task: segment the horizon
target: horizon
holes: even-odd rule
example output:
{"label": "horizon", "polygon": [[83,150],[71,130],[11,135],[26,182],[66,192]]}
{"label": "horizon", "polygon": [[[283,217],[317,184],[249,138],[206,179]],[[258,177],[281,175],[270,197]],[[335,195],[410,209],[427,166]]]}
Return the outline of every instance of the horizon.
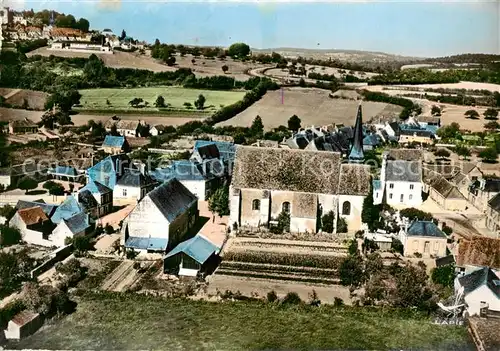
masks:
{"label": "horizon", "polygon": [[346,51],[359,51],[420,58],[448,56],[467,53],[500,54],[500,7],[493,1],[475,1],[421,2],[388,0],[381,2],[340,1],[327,3],[296,2],[288,3],[275,2],[257,3],[212,2],[206,1],[193,2],[129,1],[111,0],[91,1],[82,3],[68,2],[48,2],[10,0],[5,5],[17,10],[28,10],[32,8],[36,11],[47,9],[88,19],[92,30],[112,29],[118,36],[123,28],[133,38],[153,43],[157,37],[162,43],[198,46],[216,46],[227,47],[236,42],[244,42],[256,50],[267,50],[284,48],[323,51],[335,50]]}

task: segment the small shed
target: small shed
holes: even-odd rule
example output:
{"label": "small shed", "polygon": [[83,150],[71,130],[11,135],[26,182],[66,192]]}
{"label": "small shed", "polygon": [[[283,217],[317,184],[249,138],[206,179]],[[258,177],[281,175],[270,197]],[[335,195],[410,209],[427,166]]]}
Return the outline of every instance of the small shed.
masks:
{"label": "small shed", "polygon": [[182,276],[187,276],[196,277],[199,272],[208,272],[217,265],[218,261],[217,256],[220,250],[220,248],[214,244],[201,234],[198,234],[192,238],[180,243],[164,257],[164,273],[173,273]]}
{"label": "small shed", "polygon": [[5,331],[5,335],[6,339],[14,339],[18,340],[26,337],[36,332],[43,324],[43,320],[40,314],[36,313],[26,310],[24,310],[14,316],[8,323],[7,329]]}

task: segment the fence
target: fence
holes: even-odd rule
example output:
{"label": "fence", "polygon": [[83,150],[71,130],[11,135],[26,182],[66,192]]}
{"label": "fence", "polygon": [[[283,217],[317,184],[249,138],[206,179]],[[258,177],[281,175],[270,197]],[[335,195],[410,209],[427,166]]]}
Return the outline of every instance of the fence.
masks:
{"label": "fence", "polygon": [[40,265],[32,270],[30,273],[31,278],[33,279],[44,273],[55,265],[55,263],[59,262],[71,255],[72,251],[72,244],[57,249],[48,255],[51,257],[45,261]]}

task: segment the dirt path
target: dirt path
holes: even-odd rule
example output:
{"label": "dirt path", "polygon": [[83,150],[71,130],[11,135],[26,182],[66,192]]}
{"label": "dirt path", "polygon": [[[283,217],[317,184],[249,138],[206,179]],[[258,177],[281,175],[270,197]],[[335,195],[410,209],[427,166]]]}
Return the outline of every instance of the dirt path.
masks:
{"label": "dirt path", "polygon": [[134,282],[135,278],[136,272],[133,268],[133,261],[124,261],[113,271],[105,281],[101,287],[102,290],[114,291],[119,292],[123,290]]}

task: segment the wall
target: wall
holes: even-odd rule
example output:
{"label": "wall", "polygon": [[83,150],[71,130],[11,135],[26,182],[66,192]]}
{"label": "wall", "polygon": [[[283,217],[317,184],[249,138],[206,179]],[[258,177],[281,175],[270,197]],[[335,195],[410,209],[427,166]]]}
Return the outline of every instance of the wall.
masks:
{"label": "wall", "polygon": [[5,187],[7,187],[11,185],[11,176],[9,175],[0,175],[0,184],[4,186]]}
{"label": "wall", "polygon": [[[120,185],[115,185],[115,186],[113,190],[113,198],[116,199],[123,200],[128,199],[135,202],[141,199],[141,188],[137,187],[132,187]],[[126,191],[126,195],[124,195],[124,191]]]}
{"label": "wall", "polygon": [[183,213],[174,220],[170,225],[169,232],[169,236],[168,248],[171,249],[181,242],[187,239],[186,235],[193,226],[196,220],[197,216],[197,202],[194,202],[193,206],[188,210]]}
{"label": "wall", "polygon": [[[349,232],[360,230],[362,225],[361,216],[363,205],[364,200],[364,196],[358,196],[340,195],[338,205],[338,212],[339,216],[345,219],[347,223]],[[351,204],[351,208],[350,215],[344,215],[342,214],[344,202],[348,202]]]}
{"label": "wall", "polygon": [[71,255],[72,249],[72,245],[67,245],[57,249],[52,252],[48,255],[49,258],[30,272],[30,277],[33,279],[37,277],[51,268],[58,262],[62,261]]}
{"label": "wall", "polygon": [[[410,207],[414,207],[418,206],[422,204],[422,183],[418,182],[402,182],[386,181],[385,185],[386,193],[386,200],[389,205],[404,205]],[[410,191],[410,185],[413,185],[413,189]],[[403,196],[403,202],[400,201],[402,194]],[[391,190],[391,184],[395,185]],[[410,201],[410,194],[413,197]]]}
{"label": "wall", "polygon": [[197,196],[200,201],[206,201],[207,199],[207,190],[206,181],[204,180],[183,180],[179,182],[184,185],[190,192]]}
{"label": "wall", "polygon": [[25,224],[22,220],[17,211],[16,213],[9,222],[9,226],[17,228],[20,230],[22,236],[22,240],[28,243],[48,247],[55,246],[51,241],[43,239],[43,235],[42,232],[35,231],[27,228]]}
{"label": "wall", "polygon": [[[269,208],[270,204],[269,200],[269,196],[266,191],[266,194],[264,194],[265,191],[256,189],[241,189],[241,226],[248,226],[257,227],[260,225],[267,225],[269,216]],[[253,210],[252,208],[253,200],[260,200],[260,210]]]}
{"label": "wall", "polygon": [[73,234],[64,221],[61,221],[58,226],[54,229],[52,233],[49,237],[50,241],[51,242],[53,246],[61,247],[65,246],[65,240],[67,237],[72,238],[76,236],[84,234],[84,231],[79,233]]}
{"label": "wall", "polygon": [[[445,238],[422,237],[416,236],[408,236],[404,235],[403,243],[404,247],[404,256],[414,256],[415,253],[419,253],[422,254],[422,257],[430,257],[431,255],[437,257],[442,257],[446,256],[446,245],[447,239]],[[425,242],[429,242],[429,248],[428,252],[424,252],[425,250]]]}
{"label": "wall", "polygon": [[468,311],[470,315],[475,315],[475,314],[479,315],[480,311],[481,300],[489,304],[489,310],[500,312],[500,299],[486,286],[484,285],[479,288],[473,291],[465,296],[465,300],[468,306]]}

